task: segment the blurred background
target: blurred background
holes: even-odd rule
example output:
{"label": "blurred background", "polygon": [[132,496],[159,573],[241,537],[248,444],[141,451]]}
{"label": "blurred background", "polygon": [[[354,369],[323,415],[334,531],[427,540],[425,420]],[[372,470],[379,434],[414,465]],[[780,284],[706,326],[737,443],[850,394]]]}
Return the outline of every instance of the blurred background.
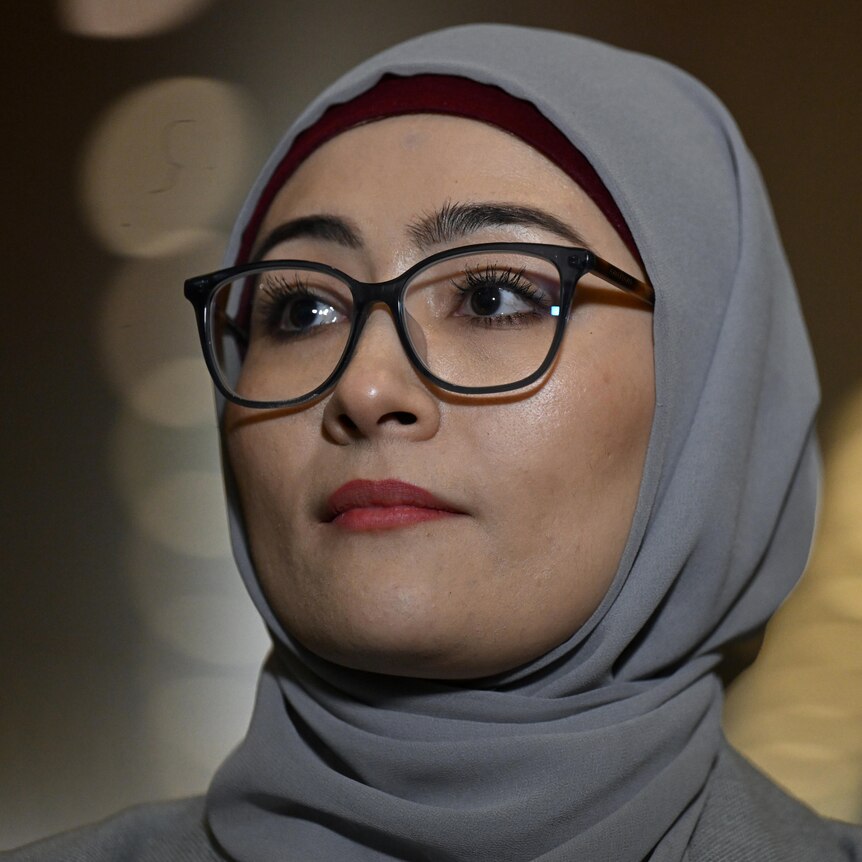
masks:
{"label": "blurred background", "polygon": [[429,29],[473,21],[498,21],[564,29],[662,57],[693,73],[719,94],[736,117],[765,175],[809,324],[823,383],[822,437],[826,468],[819,534],[806,578],[770,627],[759,661],[731,687],[725,723],[731,740],[783,785],[832,817],[862,821],[862,302],[860,126],[862,7],[858,0],[700,3],[601,0],[519,3],[477,0],[346,2],[275,0],[47,0],[5,4],[2,32],[3,148],[3,557],[0,626],[0,848],[104,816],[136,801],[201,792],[213,770],[244,731],[266,638],[234,571],[227,543],[210,391],[182,279],[217,267],[233,214],[267,151],[300,108],[334,77],[376,50]]}

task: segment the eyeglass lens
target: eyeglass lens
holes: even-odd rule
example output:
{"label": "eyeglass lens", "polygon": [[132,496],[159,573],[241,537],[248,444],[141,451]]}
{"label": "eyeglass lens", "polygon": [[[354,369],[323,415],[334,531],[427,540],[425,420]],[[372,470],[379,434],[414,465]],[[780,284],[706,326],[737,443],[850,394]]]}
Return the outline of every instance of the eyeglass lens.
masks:
{"label": "eyeglass lens", "polygon": [[[487,251],[442,259],[414,273],[403,291],[404,323],[411,346],[426,369],[441,380],[457,386],[481,387],[511,384],[536,372],[550,352],[560,313],[560,275],[554,264],[544,258],[522,253]],[[220,285],[211,298],[209,338],[217,370],[229,389],[242,398],[265,403],[301,398],[319,387],[334,372],[346,349],[355,315],[350,284],[333,275],[298,266],[265,271],[237,278]]]}

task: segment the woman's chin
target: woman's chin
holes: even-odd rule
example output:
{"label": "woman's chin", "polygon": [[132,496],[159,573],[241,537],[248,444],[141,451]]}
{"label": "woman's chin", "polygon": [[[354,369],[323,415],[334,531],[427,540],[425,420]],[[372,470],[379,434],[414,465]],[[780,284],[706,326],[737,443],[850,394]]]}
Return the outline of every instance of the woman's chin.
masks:
{"label": "woman's chin", "polygon": [[478,679],[503,672],[521,664],[533,657],[512,654],[512,643],[480,644],[472,632],[445,632],[438,629],[397,627],[389,628],[379,626],[369,630],[359,631],[353,630],[350,637],[333,637],[331,632],[297,634],[297,639],[310,651],[335,664],[361,671],[403,677],[445,680],[459,680]]}

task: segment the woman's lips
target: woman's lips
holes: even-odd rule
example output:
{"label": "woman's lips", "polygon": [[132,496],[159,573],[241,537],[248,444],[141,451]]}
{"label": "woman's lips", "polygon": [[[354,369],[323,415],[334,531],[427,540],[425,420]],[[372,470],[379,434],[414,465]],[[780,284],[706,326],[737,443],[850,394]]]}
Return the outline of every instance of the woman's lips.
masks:
{"label": "woman's lips", "polygon": [[383,530],[409,526],[423,522],[465,514],[424,489],[395,479],[376,481],[358,479],[346,483],[331,494],[327,501],[327,512],[324,520],[341,528],[353,531]]}

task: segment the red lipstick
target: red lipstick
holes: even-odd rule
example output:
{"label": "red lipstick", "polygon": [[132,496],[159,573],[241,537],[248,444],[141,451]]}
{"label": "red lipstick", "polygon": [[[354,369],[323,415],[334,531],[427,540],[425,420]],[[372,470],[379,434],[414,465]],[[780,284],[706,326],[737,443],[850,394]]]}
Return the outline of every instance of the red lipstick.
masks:
{"label": "red lipstick", "polygon": [[325,520],[343,529],[354,531],[368,531],[392,529],[464,514],[424,489],[395,479],[376,481],[357,479],[344,484],[332,493],[328,499]]}

